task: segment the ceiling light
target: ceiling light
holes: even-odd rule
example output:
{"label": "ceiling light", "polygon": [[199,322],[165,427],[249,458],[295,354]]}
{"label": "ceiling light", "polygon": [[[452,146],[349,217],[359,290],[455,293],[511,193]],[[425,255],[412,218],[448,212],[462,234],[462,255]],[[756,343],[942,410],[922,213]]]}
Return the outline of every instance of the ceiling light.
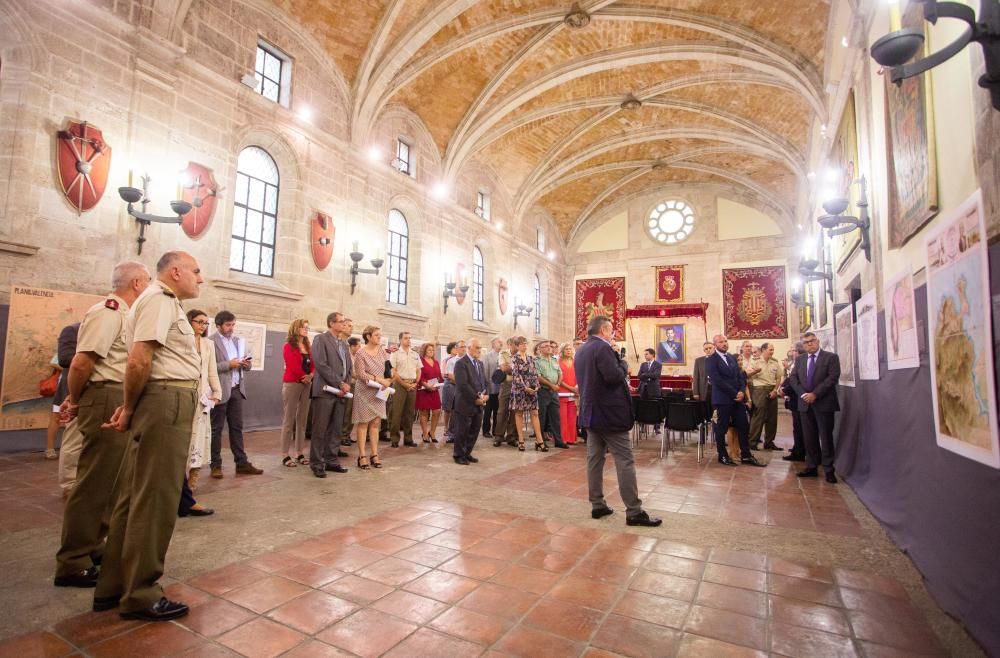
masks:
{"label": "ceiling light", "polygon": [[849,41],[847,36],[846,35],[842,37],[841,43],[842,47],[846,48],[849,47]]}
{"label": "ceiling light", "polygon": [[432,190],[432,194],[435,199],[442,200],[448,195],[449,189],[448,185],[443,182],[439,182],[434,185]]}
{"label": "ceiling light", "polygon": [[374,162],[379,161],[382,157],[382,153],[381,149],[377,146],[370,146],[367,152],[367,157],[369,161]]}
{"label": "ceiling light", "polygon": [[556,255],[555,252],[550,250],[548,253],[548,258],[551,260],[555,260]]}
{"label": "ceiling light", "polygon": [[498,222],[495,223],[495,226],[497,230],[502,230],[503,228],[503,223],[498,221]]}
{"label": "ceiling light", "polygon": [[824,180],[829,183],[835,183],[839,180],[841,176],[841,172],[839,168],[833,167],[828,167],[824,172]]}
{"label": "ceiling light", "polygon": [[304,121],[311,121],[314,114],[312,108],[306,104],[302,104],[299,108],[297,112],[297,116]]}

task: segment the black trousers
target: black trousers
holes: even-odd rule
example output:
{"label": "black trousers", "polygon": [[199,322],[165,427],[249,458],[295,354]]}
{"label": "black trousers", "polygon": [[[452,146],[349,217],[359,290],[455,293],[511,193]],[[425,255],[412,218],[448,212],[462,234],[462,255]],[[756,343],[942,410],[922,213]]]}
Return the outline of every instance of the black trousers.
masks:
{"label": "black trousers", "polygon": [[465,415],[453,410],[451,417],[451,428],[454,439],[453,457],[458,458],[466,458],[470,457],[478,437],[484,413],[481,407],[477,407],[475,414]]}
{"label": "black trousers", "polygon": [[816,468],[821,464],[826,472],[831,473],[835,470],[834,463],[835,457],[833,433],[835,412],[818,411],[810,407],[807,411],[800,411],[806,455],[806,461],[809,468]]}
{"label": "black trousers", "polygon": [[542,430],[543,434],[551,434],[556,445],[562,444],[561,431],[561,422],[558,395],[554,392],[544,388],[540,388],[538,393],[539,417],[539,424]]}
{"label": "black trousers", "polygon": [[189,486],[187,476],[183,480],[181,495],[178,508],[178,516],[183,517],[188,515],[193,507],[197,503]]}
{"label": "black trousers", "polygon": [[499,405],[499,393],[494,394],[490,394],[484,409],[482,429],[484,435],[493,435],[496,428]]}
{"label": "black trousers", "polygon": [[729,456],[726,447],[726,435],[731,423],[736,428],[741,452],[740,458],[747,458],[752,456],[749,445],[749,424],[747,410],[745,404],[741,402],[713,405],[717,415],[717,419],[715,427],[715,436],[719,458]]}
{"label": "black trousers", "polygon": [[210,415],[211,425],[211,468],[221,468],[222,464],[221,451],[221,437],[224,424],[228,424],[228,432],[230,448],[234,456],[235,465],[242,466],[249,462],[244,448],[243,425],[243,406],[245,399],[240,388],[232,388],[231,396],[226,403],[217,404],[211,411]]}
{"label": "black trousers", "polygon": [[313,418],[312,437],[310,441],[310,467],[314,473],[320,473],[328,466],[339,465],[337,454],[344,436],[342,432],[346,407],[346,400],[325,396],[312,399]]}
{"label": "black trousers", "polygon": [[805,447],[803,431],[803,424],[801,414],[796,411],[792,411],[793,429],[793,436],[794,444],[791,453],[792,457],[801,459],[805,457]]}

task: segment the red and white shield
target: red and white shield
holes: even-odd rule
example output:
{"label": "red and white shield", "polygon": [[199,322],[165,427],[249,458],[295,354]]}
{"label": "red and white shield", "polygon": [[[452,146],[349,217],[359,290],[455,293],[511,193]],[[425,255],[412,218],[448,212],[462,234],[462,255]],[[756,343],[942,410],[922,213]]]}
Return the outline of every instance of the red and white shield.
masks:
{"label": "red and white shield", "polygon": [[92,209],[102,198],[108,181],[112,148],[104,141],[101,131],[86,122],[80,122],[69,120],[66,128],[57,132],[56,166],[61,190],[71,205],[80,213]]}
{"label": "red and white shield", "polygon": [[182,229],[190,238],[197,238],[207,229],[214,215],[219,187],[214,178],[212,170],[198,163],[189,162],[186,168],[181,172],[182,188],[182,200],[192,203],[192,209],[186,214],[182,216]]}
{"label": "red and white shield", "polygon": [[317,211],[310,221],[310,239],[312,256],[317,269],[324,270],[332,258],[334,246],[335,227],[330,216]]}

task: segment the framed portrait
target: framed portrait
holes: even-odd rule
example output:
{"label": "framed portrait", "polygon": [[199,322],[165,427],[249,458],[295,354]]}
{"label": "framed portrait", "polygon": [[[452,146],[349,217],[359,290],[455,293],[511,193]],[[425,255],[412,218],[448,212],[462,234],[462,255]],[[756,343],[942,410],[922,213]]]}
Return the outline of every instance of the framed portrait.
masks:
{"label": "framed portrait", "polygon": [[686,355],[685,342],[686,336],[684,323],[672,323],[670,324],[660,324],[656,326],[654,340],[657,358],[663,365],[678,366],[686,365]]}

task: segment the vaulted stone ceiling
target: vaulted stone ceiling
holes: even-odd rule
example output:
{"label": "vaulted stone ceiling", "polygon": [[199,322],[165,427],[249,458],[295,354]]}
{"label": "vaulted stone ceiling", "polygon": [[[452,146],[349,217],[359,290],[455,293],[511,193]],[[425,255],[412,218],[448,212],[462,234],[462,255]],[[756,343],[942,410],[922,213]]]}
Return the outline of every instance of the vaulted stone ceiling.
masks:
{"label": "vaulted stone ceiling", "polygon": [[514,203],[515,222],[536,204],[548,211],[566,237],[585,218],[622,199],[668,183],[722,183],[753,195],[787,226],[792,225],[798,190],[804,179],[811,122],[823,109],[821,81],[829,0],[533,0],[273,0],[301,23],[325,46],[352,88],[351,138],[363,145],[385,107],[403,103],[423,120],[438,147],[444,181],[452,181],[473,157],[495,169]]}

